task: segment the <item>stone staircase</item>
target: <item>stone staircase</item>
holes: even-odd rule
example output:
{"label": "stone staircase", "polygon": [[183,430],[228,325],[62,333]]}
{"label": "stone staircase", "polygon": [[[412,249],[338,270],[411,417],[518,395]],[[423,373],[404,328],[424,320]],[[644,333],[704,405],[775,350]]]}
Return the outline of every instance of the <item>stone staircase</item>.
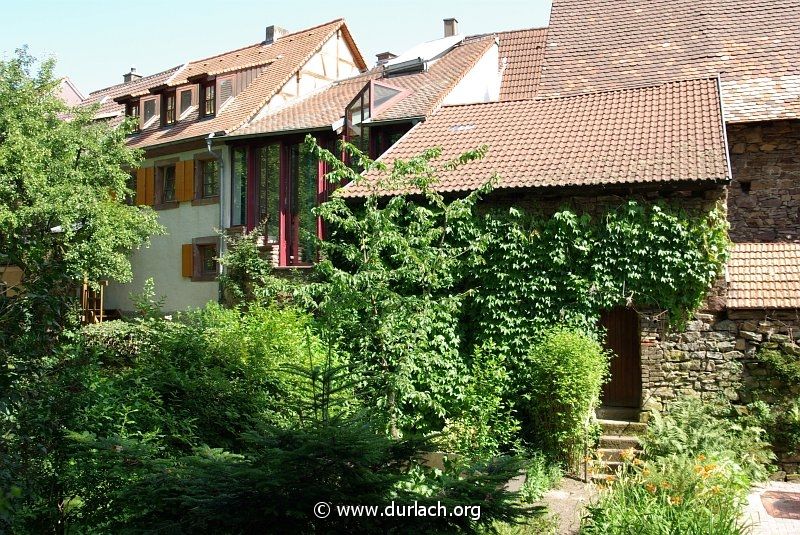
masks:
{"label": "stone staircase", "polygon": [[633,449],[637,454],[642,446],[638,437],[646,430],[646,423],[641,421],[642,415],[638,409],[600,407],[596,413],[597,417],[602,429],[596,460],[591,461],[590,472],[592,479],[599,480],[607,479],[622,463],[623,452]]}

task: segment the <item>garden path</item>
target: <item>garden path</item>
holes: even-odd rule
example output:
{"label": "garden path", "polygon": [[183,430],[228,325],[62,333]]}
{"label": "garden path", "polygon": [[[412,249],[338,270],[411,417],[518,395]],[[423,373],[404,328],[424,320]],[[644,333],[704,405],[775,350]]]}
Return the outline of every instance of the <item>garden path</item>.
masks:
{"label": "garden path", "polygon": [[748,503],[745,513],[745,520],[752,528],[751,535],[800,535],[800,483],[788,482],[771,482],[765,485],[754,488],[748,497]]}
{"label": "garden path", "polygon": [[558,535],[572,535],[578,533],[585,505],[597,494],[596,486],[591,483],[585,483],[579,480],[568,477],[564,477],[557,487],[545,493],[542,500],[548,507],[548,514],[558,517]]}

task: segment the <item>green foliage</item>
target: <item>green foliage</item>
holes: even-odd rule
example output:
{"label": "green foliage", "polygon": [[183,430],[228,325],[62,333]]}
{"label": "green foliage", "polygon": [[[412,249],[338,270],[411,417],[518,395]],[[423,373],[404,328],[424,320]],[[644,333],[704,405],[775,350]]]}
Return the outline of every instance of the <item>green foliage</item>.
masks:
{"label": "green foliage", "polygon": [[[326,223],[330,237],[320,244],[322,259],[315,268],[320,282],[308,287],[308,301],[313,303],[326,337],[337,347],[352,356],[356,371],[364,377],[363,392],[388,414],[390,431],[396,437],[402,432],[423,432],[443,428],[445,416],[458,412],[467,388],[468,368],[461,349],[459,319],[463,297],[456,286],[463,263],[477,244],[465,237],[472,236],[474,206],[489,185],[463,198],[449,201],[433,189],[435,178],[443,167],[452,169],[483,156],[485,148],[437,168],[431,163],[442,151],[431,150],[408,161],[396,161],[390,171],[383,164],[371,161],[350,145],[347,150],[368,170],[388,172],[381,182],[384,186],[417,193],[398,195],[384,202],[376,188],[358,210],[337,196],[319,206],[318,213]],[[333,170],[328,177],[335,182],[364,180],[332,154],[311,142],[314,153]]]}
{"label": "green foliage", "polygon": [[785,344],[778,348],[772,348],[762,349],[757,353],[758,360],[766,364],[771,370],[775,374],[776,378],[787,384],[800,384],[800,346],[792,344]]}
{"label": "green foliage", "polygon": [[513,395],[517,412],[522,424],[521,433],[527,443],[563,461],[573,463],[582,455],[593,412],[599,401],[600,390],[608,375],[609,357],[598,342],[581,333],[560,328],[555,328],[544,333],[540,340],[517,366],[514,376]]}
{"label": "green foliage", "polygon": [[533,504],[540,500],[545,492],[553,488],[561,481],[563,474],[560,466],[551,462],[541,453],[536,453],[528,460],[525,471],[526,480],[520,491],[520,498],[523,502]]}
{"label": "green foliage", "polygon": [[151,277],[145,281],[142,291],[137,293],[133,292],[129,295],[134,307],[134,309],[138,317],[145,318],[156,318],[162,315],[162,310],[167,296],[162,296],[156,297],[154,279]]}
{"label": "green foliage", "polygon": [[543,330],[556,324],[594,332],[600,311],[618,305],[648,306],[669,311],[671,322],[678,324],[699,305],[711,284],[720,273],[726,259],[727,225],[722,206],[708,212],[688,213],[680,207],[629,201],[615,208],[611,207],[593,217],[564,208],[550,217],[525,214],[513,208],[506,214],[496,213],[486,216],[483,230],[486,247],[475,259],[469,273],[473,279],[468,285],[477,289],[472,305],[474,335],[480,343],[491,339],[500,349],[516,355],[524,354]]}
{"label": "green foliage", "polygon": [[643,440],[643,447],[647,456],[656,458],[675,454],[693,457],[704,455],[710,457],[727,458],[752,480],[761,481],[767,478],[767,467],[774,457],[766,440],[764,430],[750,424],[747,419],[738,417],[730,403],[720,400],[701,400],[690,396],[674,401],[663,415],[657,412],[653,413]]}
{"label": "green foliage", "polygon": [[0,60],[0,242],[0,266],[17,266],[22,272],[22,282],[15,295],[0,294],[0,471],[0,496],[12,496],[11,500],[0,499],[3,510],[13,506],[12,514],[0,513],[0,532],[6,516],[17,517],[28,502],[46,503],[49,519],[42,527],[49,530],[58,525],[67,507],[61,474],[66,468],[62,445],[64,408],[73,406],[69,399],[62,407],[55,404],[64,396],[54,388],[60,380],[62,361],[78,319],[76,290],[86,277],[91,284],[103,279],[127,281],[131,276],[128,254],[161,230],[151,209],[129,206],[121,201],[131,192],[127,188],[128,170],[137,166],[141,155],[124,144],[131,124],[114,127],[93,118],[95,109],[70,109],[56,96],[58,83],[53,76],[53,61],[42,61],[37,73],[31,72],[36,62],[23,48],[8,60]]}
{"label": "green foliage", "polygon": [[589,507],[581,529],[581,534],[680,535],[689,534],[730,535],[742,535],[748,531],[741,520],[741,512],[751,482],[737,464],[726,456],[719,459],[683,454],[672,454],[644,462],[638,462],[619,472],[618,477],[607,490],[602,491],[598,502]]}

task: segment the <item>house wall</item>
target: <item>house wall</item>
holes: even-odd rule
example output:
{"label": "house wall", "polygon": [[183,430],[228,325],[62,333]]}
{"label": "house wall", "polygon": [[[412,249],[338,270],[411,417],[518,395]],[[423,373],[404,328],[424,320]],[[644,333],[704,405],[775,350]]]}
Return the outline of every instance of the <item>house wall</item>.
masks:
{"label": "house wall", "polygon": [[443,105],[466,104],[484,102],[495,102],[499,100],[501,77],[498,67],[499,59],[498,45],[495,43],[457,84],[444,100]]}
{"label": "house wall", "polygon": [[[174,208],[157,211],[159,223],[166,228],[166,235],[152,237],[150,246],[141,248],[133,253],[131,257],[133,280],[126,284],[111,283],[105,291],[105,309],[117,309],[128,313],[134,308],[129,296],[133,292],[141,292],[147,279],[153,277],[156,296],[166,296],[163,311],[170,312],[184,310],[189,307],[200,307],[211,301],[218,301],[219,284],[214,281],[194,281],[181,275],[181,247],[196,238],[216,235],[220,220],[220,203],[195,206],[189,200]],[[165,159],[193,160],[196,154],[207,154],[206,150],[193,150],[162,158],[144,160],[142,166],[146,167]],[[223,157],[223,174],[228,175],[230,167],[228,151],[216,146],[214,150],[221,150]]]}
{"label": "house wall", "polygon": [[728,203],[731,224],[730,235],[733,242],[784,241],[800,239],[800,120],[786,120],[741,124],[729,124],[727,128],[733,177]]}
{"label": "house wall", "polygon": [[[672,401],[683,395],[698,395],[703,398],[712,399],[722,396],[739,406],[759,399],[768,402],[775,401],[768,388],[776,388],[790,395],[800,395],[800,385],[787,385],[780,381],[756,356],[761,348],[777,348],[782,345],[800,343],[800,316],[796,311],[730,310],[717,313],[697,313],[682,332],[667,333],[659,316],[645,313],[641,315],[642,350],[641,354],[643,395],[642,404],[644,410],[662,410]],[[782,470],[796,474],[800,468],[800,457],[782,453],[778,444],[777,452]]]}
{"label": "house wall", "polygon": [[319,51],[311,57],[295,76],[293,76],[256,116],[256,120],[275,110],[280,108],[299,97],[307,95],[329,84],[333,81],[353,76],[359,73],[352,52],[339,31],[325,42]]}

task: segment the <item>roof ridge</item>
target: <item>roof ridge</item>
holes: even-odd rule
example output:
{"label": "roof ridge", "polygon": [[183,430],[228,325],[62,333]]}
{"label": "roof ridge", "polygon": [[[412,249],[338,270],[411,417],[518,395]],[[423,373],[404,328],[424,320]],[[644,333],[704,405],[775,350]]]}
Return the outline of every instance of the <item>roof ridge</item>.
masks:
{"label": "roof ridge", "polygon": [[505,104],[545,102],[606,94],[611,93],[618,93],[628,91],[642,90],[675,84],[697,81],[706,81],[717,80],[719,76],[704,76],[692,78],[678,79],[671,80],[639,86],[625,87],[565,95],[546,97],[536,97],[528,99],[518,99],[473,103],[453,104],[442,106],[448,108]]}
{"label": "roof ridge", "polygon": [[[263,40],[261,41],[246,45],[226,51],[216,54],[198,59],[186,61],[186,65],[196,64],[205,61],[211,60],[218,57],[234,53],[243,50],[265,44]],[[311,27],[302,29],[280,36],[278,40],[284,39],[291,36],[305,32],[312,31],[337,22],[343,22],[344,18],[339,18],[328,22]],[[275,44],[275,40],[269,45]]]}
{"label": "roof ridge", "polygon": [[114,88],[132,83],[140,82],[145,80],[166,74],[172,71],[175,71],[186,65],[185,63],[164,70],[160,72],[143,76],[139,79],[134,82],[125,82],[116,84],[90,92],[88,96],[91,96],[101,92],[107,91]]}
{"label": "roof ridge", "polygon": [[[333,33],[340,27],[345,24],[343,18],[339,18],[327,23],[308,29],[301,31],[309,31],[339,22],[339,26],[327,33],[320,41],[318,46],[314,48],[299,61],[296,64],[296,68],[292,70],[290,74],[281,80],[260,102],[257,106],[240,121],[236,124],[229,128],[225,129],[226,134],[233,132],[246,124],[256,116],[270,100],[308,61],[322,48]],[[254,83],[263,76],[267,74],[266,70],[253,80]]]}

